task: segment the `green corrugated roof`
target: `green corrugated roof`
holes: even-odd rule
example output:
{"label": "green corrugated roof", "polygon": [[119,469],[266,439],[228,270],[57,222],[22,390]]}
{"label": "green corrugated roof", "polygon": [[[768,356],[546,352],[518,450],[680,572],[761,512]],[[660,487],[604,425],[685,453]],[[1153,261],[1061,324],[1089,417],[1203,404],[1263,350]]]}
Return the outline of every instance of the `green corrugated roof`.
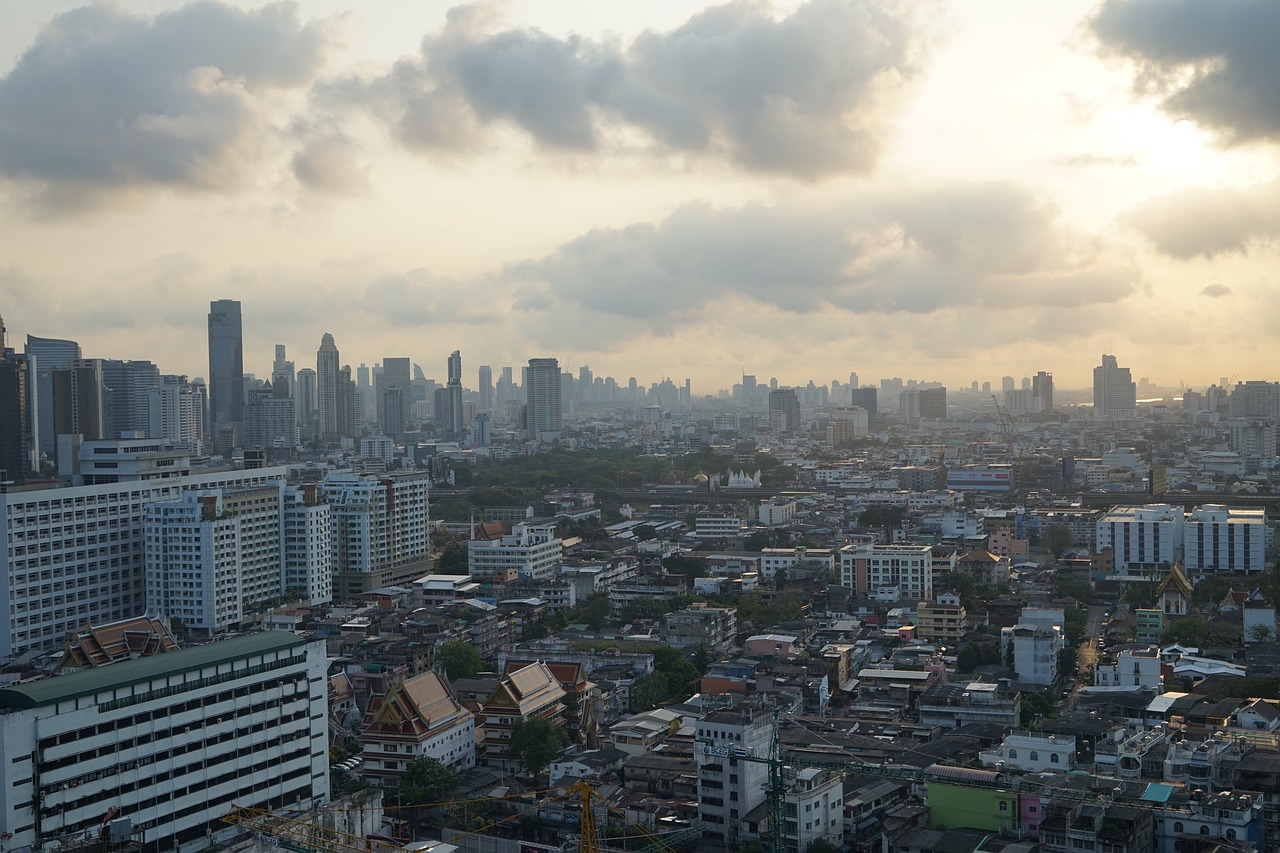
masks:
{"label": "green corrugated roof", "polygon": [[289,649],[304,645],[307,641],[296,634],[283,631],[269,631],[236,637],[204,645],[48,678],[26,684],[0,689],[0,708],[35,708],[152,680],[161,677],[191,671],[257,654]]}

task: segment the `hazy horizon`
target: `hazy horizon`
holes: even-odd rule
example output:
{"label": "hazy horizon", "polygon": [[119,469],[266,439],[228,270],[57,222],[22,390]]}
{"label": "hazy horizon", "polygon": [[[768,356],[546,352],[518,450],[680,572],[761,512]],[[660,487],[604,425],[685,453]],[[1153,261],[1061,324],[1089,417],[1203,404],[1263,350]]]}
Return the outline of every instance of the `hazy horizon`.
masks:
{"label": "hazy horizon", "polygon": [[154,360],[164,372],[208,376],[205,321],[210,299],[243,303],[245,370],[268,376],[275,343],[285,343],[297,367],[312,366],[322,333],[333,332],[345,364],[405,355],[439,378],[449,351],[461,349],[469,387],[480,364],[520,366],[537,355],[641,384],[691,377],[697,395],[731,387],[743,371],[787,385],[898,376],[961,386],[1050,371],[1059,389],[1087,389],[1102,352],[1163,388],[1274,377],[1280,261],[1280,59],[1269,43],[1280,27],[1280,5],[1263,0],[1221,6],[1185,0],[1110,2],[884,2],[575,4],[566,2],[368,4],[323,0],[281,4],[125,0],[114,4],[11,0],[0,39],[0,313],[18,350],[27,334],[79,340],[87,357]]}

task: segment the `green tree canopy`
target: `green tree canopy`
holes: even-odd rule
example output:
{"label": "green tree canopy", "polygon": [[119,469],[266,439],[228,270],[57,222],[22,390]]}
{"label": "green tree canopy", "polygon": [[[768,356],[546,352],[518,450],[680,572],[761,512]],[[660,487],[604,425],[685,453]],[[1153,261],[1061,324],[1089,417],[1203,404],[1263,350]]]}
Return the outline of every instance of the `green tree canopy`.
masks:
{"label": "green tree canopy", "polygon": [[970,642],[962,645],[957,655],[957,673],[970,673],[976,670],[979,666],[990,665],[1002,666],[1003,662],[999,646],[995,643],[978,643]]}
{"label": "green tree canopy", "polygon": [[396,793],[400,804],[404,806],[440,803],[450,798],[457,789],[457,779],[454,771],[433,758],[427,757],[420,757],[411,762],[396,784]]}
{"label": "green tree canopy", "polygon": [[447,544],[438,561],[438,570],[445,574],[466,574],[468,569],[468,547],[463,543],[455,541]]}
{"label": "green tree canopy", "polygon": [[1049,525],[1045,535],[1044,543],[1051,553],[1055,562],[1059,561],[1064,553],[1074,543],[1074,537],[1069,527],[1064,524],[1056,523]]}
{"label": "green tree canopy", "polygon": [[905,517],[906,511],[904,507],[896,506],[872,506],[862,511],[857,520],[859,527],[889,529],[899,526]]}
{"label": "green tree canopy", "polygon": [[447,643],[438,648],[436,654],[436,661],[444,668],[446,675],[451,681],[463,678],[473,678],[484,667],[484,662],[480,654],[470,642],[462,640]]}
{"label": "green tree canopy", "polygon": [[575,609],[574,617],[583,622],[593,631],[599,630],[610,617],[611,607],[607,595],[597,594],[590,597]]}
{"label": "green tree canopy", "polygon": [[1161,637],[1161,645],[1167,645],[1175,643],[1186,646],[1198,647],[1203,645],[1208,633],[1208,626],[1204,619],[1197,617],[1183,617],[1172,621]]}
{"label": "green tree canopy", "polygon": [[533,717],[528,719],[517,721],[512,728],[509,748],[511,757],[535,780],[568,742],[568,738],[563,729],[546,718],[540,717]]}
{"label": "green tree canopy", "polygon": [[667,677],[661,672],[656,672],[637,677],[633,682],[630,693],[631,711],[636,712],[651,710],[657,707],[670,697],[671,692]]}

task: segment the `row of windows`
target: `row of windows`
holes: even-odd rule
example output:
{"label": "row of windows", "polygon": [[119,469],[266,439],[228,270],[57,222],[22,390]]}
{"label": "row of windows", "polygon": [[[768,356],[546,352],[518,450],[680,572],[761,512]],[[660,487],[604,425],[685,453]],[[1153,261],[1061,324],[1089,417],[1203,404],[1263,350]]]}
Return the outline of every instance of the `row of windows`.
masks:
{"label": "row of windows", "polygon": [[[289,657],[199,679],[195,681],[159,689],[145,693],[119,699],[99,705],[99,712],[106,712],[178,694],[200,690],[206,687],[236,679],[252,676],[300,664],[305,661],[305,656],[300,654]],[[225,694],[219,694],[220,698],[225,698]]]}
{"label": "row of windows", "polygon": [[[40,763],[41,769],[46,772],[57,770],[84,761],[94,760],[110,756],[120,751],[144,746],[151,743],[186,734],[195,728],[205,728],[280,707],[280,701],[271,700],[186,724],[153,731],[140,731],[135,738],[122,739],[93,750],[89,750],[58,759]],[[174,754],[181,754],[199,746],[199,742],[194,746],[189,744],[177,750]],[[105,725],[97,727],[99,735],[109,727]]]}
{"label": "row of windows", "polygon": [[[312,795],[308,767],[295,770],[284,776],[259,782],[250,787],[228,793],[176,811],[163,813],[161,817],[137,825],[152,845],[150,830],[161,824],[173,824],[202,812],[215,812],[219,818],[210,823],[221,824],[220,818],[226,807],[239,800],[242,805],[248,796],[257,793],[264,793],[270,789],[303,777],[308,777],[304,783],[289,790],[263,804],[268,808],[279,808]],[[59,834],[72,834],[102,823],[100,815],[57,830]],[[152,807],[178,794],[174,792],[163,797],[155,797],[137,804],[136,810]],[[183,793],[202,790],[225,781],[205,780],[187,787]],[[204,827],[196,827],[182,832],[189,840],[204,835]],[[278,761],[269,761],[246,769],[250,772],[261,770]],[[167,849],[169,838],[161,838],[154,841],[157,849]],[[244,774],[240,771],[236,771],[231,778]]]}
{"label": "row of windows", "polygon": [[[145,790],[193,775],[207,776],[206,770],[264,752],[261,742],[250,743],[237,750],[193,761],[172,770],[160,771],[125,783],[124,775],[130,771],[214,745],[221,741],[243,738],[266,731],[268,724],[262,723],[227,733],[220,738],[194,742],[171,752],[150,756],[145,760],[124,762],[81,777],[64,787],[73,792],[65,797],[54,797],[64,786],[47,790],[42,788],[41,802],[55,801],[41,810],[41,816],[51,816],[69,807],[78,808],[104,800],[113,800],[137,790]],[[263,769],[269,763],[284,762],[308,753],[310,728],[287,731],[279,727],[307,717],[303,712],[269,723],[274,735],[282,744],[300,740],[300,744],[290,753],[262,762],[258,769]],[[76,788],[104,778],[115,778],[118,784],[94,794],[78,794]],[[245,771],[237,765],[227,776],[231,779]]]}

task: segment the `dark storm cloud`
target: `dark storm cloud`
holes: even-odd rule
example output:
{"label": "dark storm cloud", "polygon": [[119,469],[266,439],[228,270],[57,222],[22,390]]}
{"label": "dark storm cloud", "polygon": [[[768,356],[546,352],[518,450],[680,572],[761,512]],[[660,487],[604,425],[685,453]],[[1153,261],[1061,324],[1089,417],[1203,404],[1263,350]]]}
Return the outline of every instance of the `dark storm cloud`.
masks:
{"label": "dark storm cloud", "polygon": [[646,32],[628,45],[575,37],[559,38],[534,29],[493,30],[481,9],[453,9],[442,32],[424,38],[421,56],[398,61],[386,74],[369,79],[346,78],[324,82],[316,89],[320,103],[331,108],[364,108],[388,124],[399,140],[412,149],[444,153],[469,151],[482,141],[489,126],[501,124],[519,128],[547,150],[594,151],[609,145],[625,146],[620,137],[639,130],[646,152],[721,157],[749,170],[808,179],[869,169],[879,151],[888,98],[896,84],[912,74],[917,39],[906,16],[893,4],[854,0],[813,0],[780,19],[760,4],[740,2],[707,9],[673,32]]}
{"label": "dark storm cloud", "polygon": [[[906,189],[823,208],[755,205],[729,211],[701,205],[685,206],[660,223],[593,231],[566,244],[547,257],[510,266],[503,276],[544,300],[552,314],[574,309],[604,320],[640,320],[652,331],[661,331],[727,301],[745,299],[773,309],[799,314],[839,309],[860,314],[932,314],[949,309],[1063,309],[1119,302],[1134,290],[1137,272],[1098,240],[1071,231],[1057,222],[1057,211],[1021,188],[1003,184],[969,184]],[[578,326],[596,328],[594,319]]]}
{"label": "dark storm cloud", "polygon": [[1161,94],[1165,111],[1176,117],[1184,116],[1223,132],[1229,140],[1280,139],[1280,50],[1275,49],[1280,27],[1280,4],[1272,0],[1232,0],[1228,2],[1204,2],[1200,0],[1107,0],[1092,21],[1092,28],[1106,48],[1132,58],[1139,64],[1138,88]]}
{"label": "dark storm cloud", "polygon": [[0,174],[43,187],[66,205],[106,190],[158,186],[220,190],[242,182],[255,164],[267,119],[262,97],[274,91],[307,86],[319,72],[331,39],[324,24],[301,22],[294,4],[277,3],[249,13],[217,2],[196,2],[152,17],[135,15],[113,5],[91,5],[59,15],[46,25],[9,73],[0,79]]}
{"label": "dark storm cloud", "polygon": [[1185,188],[1146,200],[1125,215],[1122,220],[1136,228],[1163,253],[1181,259],[1245,251],[1251,243],[1280,238],[1280,180],[1240,190],[1233,189],[1197,187]]}

